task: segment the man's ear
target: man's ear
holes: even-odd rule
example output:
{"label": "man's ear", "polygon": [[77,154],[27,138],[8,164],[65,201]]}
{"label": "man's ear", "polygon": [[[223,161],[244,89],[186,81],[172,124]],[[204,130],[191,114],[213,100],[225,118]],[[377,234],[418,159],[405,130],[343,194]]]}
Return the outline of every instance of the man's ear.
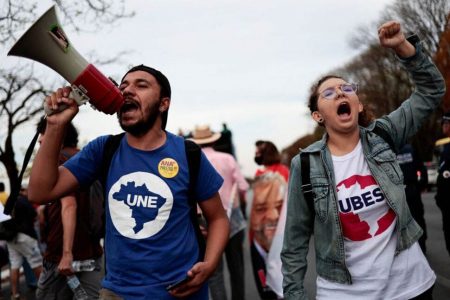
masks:
{"label": "man's ear", "polygon": [[313,113],[312,111],[312,118],[317,122],[320,124],[324,122],[322,121],[324,121],[322,116],[321,115],[318,111],[314,111]]}
{"label": "man's ear", "polygon": [[362,103],[360,102],[359,101],[359,105],[358,112],[361,113],[364,109],[364,107]]}
{"label": "man's ear", "polygon": [[159,109],[160,112],[164,112],[168,110],[170,106],[170,98],[168,97],[163,97],[160,102]]}

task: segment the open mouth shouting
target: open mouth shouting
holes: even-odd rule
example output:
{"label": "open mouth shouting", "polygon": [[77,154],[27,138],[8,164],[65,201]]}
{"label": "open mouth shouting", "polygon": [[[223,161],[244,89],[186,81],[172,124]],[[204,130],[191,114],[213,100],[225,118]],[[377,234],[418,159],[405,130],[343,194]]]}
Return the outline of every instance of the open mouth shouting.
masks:
{"label": "open mouth shouting", "polygon": [[121,116],[125,115],[128,113],[133,112],[139,109],[140,106],[138,102],[132,99],[128,98],[129,99],[125,99],[124,104],[121,106],[120,111],[119,110]]}
{"label": "open mouth shouting", "polygon": [[351,114],[351,108],[349,103],[345,101],[344,101],[340,103],[337,109],[337,114],[340,119],[346,119],[350,118]]}

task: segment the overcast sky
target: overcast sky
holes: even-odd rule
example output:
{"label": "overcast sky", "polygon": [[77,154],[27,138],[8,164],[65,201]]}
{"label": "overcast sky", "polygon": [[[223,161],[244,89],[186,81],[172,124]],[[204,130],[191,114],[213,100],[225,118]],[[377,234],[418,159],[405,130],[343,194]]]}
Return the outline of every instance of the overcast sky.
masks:
{"label": "overcast sky", "polygon": [[[253,176],[256,166],[253,161],[254,142],[259,139],[272,140],[280,150],[314,129],[306,104],[308,89],[318,77],[344,64],[358,53],[349,46],[349,39],[359,26],[371,25],[376,33],[381,11],[393,0],[280,0],[276,1],[222,0],[209,1],[173,0],[130,0],[125,3],[137,13],[134,18],[119,22],[119,26],[100,28],[94,33],[77,34],[64,27],[64,19],[59,19],[74,47],[84,56],[94,50],[102,57],[112,56],[124,50],[130,50],[121,64],[99,68],[104,74],[112,76],[118,81],[129,66],[143,63],[161,70],[170,80],[172,87],[172,101],[169,113],[168,130],[176,133],[180,128],[188,132],[197,124],[210,124],[213,130],[220,130],[223,122],[227,123],[232,132],[239,162],[245,175]],[[91,140],[98,135],[121,132],[115,116],[107,116],[93,110],[86,104],[74,121],[79,130],[81,141]],[[16,147],[24,147],[32,138],[32,130],[29,126],[17,133],[14,140]],[[50,1],[41,1],[38,14],[44,13],[51,5]],[[3,65],[15,64],[17,59],[3,56],[0,61]],[[56,74],[53,70],[42,67],[50,76]]]}

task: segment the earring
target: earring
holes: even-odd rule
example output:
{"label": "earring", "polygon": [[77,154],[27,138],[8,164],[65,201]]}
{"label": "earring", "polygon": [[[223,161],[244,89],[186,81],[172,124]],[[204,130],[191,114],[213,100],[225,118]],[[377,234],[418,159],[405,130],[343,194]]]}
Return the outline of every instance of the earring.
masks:
{"label": "earring", "polygon": [[318,121],[318,123],[323,123],[323,119],[321,117]]}

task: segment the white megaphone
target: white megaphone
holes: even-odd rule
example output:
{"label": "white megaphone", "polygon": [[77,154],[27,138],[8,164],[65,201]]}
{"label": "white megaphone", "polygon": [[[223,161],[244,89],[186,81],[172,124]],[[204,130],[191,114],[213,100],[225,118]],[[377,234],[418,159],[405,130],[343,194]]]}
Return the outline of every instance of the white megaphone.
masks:
{"label": "white megaphone", "polygon": [[[70,95],[77,101],[78,105],[84,104],[88,101],[97,109],[107,114],[113,114],[118,111],[124,101],[121,93],[114,83],[103,75],[95,66],[87,62],[76,50],[70,42],[59,23],[54,5],[49,10],[38,19],[23,35],[15,44],[7,54],[10,55],[24,57],[37,61],[53,69],[72,84],[73,93]],[[48,115],[54,113],[49,107],[45,106],[45,110]]]}

